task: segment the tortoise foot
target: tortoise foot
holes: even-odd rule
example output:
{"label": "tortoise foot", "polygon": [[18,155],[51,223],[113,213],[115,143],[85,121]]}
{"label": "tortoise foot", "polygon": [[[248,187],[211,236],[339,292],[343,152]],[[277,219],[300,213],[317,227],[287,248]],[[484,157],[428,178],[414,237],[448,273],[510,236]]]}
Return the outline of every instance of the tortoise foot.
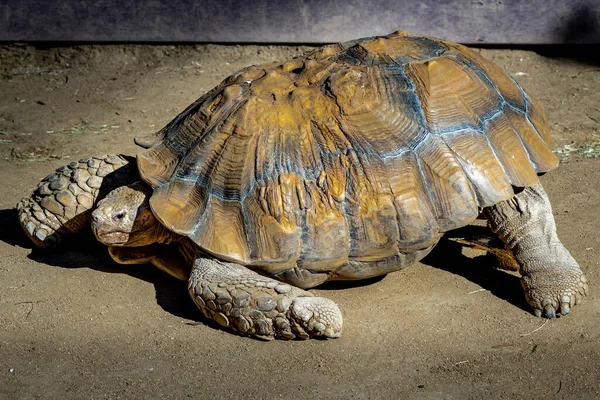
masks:
{"label": "tortoise foot", "polygon": [[337,305],[332,301],[326,298],[320,297],[297,297],[293,302],[290,311],[293,321],[302,328],[295,330],[309,333],[307,337],[314,336],[320,336],[328,338],[337,338],[341,336],[343,321],[341,313]]}
{"label": "tortoise foot", "polygon": [[525,275],[522,279],[522,283],[525,293],[528,302],[533,309],[534,314],[539,317],[551,318],[555,318],[558,314],[567,315],[575,304],[580,303],[583,297],[589,293],[588,281],[579,269],[569,269],[561,268],[555,270],[551,269],[537,271],[529,275]]}
{"label": "tortoise foot", "polygon": [[342,324],[342,315],[336,304],[328,299],[314,296],[309,292],[258,274],[238,264],[209,259],[197,259],[189,281],[189,290],[191,297],[206,317],[215,321],[220,325],[246,335],[265,340],[277,339],[307,339],[312,337],[335,338],[341,336]]}

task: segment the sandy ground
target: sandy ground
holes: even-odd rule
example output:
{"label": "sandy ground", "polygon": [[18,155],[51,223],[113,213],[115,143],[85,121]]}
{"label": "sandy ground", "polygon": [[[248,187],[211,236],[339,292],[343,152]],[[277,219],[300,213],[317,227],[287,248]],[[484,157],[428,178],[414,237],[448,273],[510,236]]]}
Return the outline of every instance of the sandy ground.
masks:
{"label": "sandy ground", "polygon": [[554,146],[563,159],[561,167],[541,178],[552,200],[560,236],[591,282],[593,293],[567,317],[547,321],[530,314],[516,275],[492,268],[489,257],[446,241],[420,264],[363,285],[331,286],[313,291],[336,301],[344,312],[345,330],[342,339],[326,341],[263,342],[227,333],[206,322],[188,297],[185,285],[148,266],[121,267],[110,260],[103,247],[83,238],[57,251],[45,252],[33,249],[18,225],[13,207],[21,197],[27,196],[39,180],[59,166],[95,153],[136,153],[133,136],[158,130],[182,109],[229,74],[249,64],[289,58],[305,50],[297,47],[251,46],[116,46],[40,47],[0,46],[0,381],[0,397],[14,399],[53,398],[329,398],[462,399],[501,398],[600,399],[600,237],[598,233],[600,197],[600,66],[598,59],[551,56],[530,51],[498,49],[481,51],[516,77],[545,108],[550,117]]}

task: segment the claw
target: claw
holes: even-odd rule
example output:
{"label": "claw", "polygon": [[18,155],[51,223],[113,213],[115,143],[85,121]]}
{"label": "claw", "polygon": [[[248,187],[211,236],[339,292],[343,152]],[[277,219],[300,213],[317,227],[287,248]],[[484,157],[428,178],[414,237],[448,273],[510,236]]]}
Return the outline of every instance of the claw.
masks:
{"label": "claw", "polygon": [[547,304],[544,308],[544,316],[547,318],[556,318],[555,310],[552,304]]}
{"label": "claw", "polygon": [[336,304],[329,299],[318,297],[297,297],[294,301],[290,310],[290,314],[293,319],[302,326],[307,333],[312,335],[333,338],[341,337],[342,325],[342,316],[340,311]]}

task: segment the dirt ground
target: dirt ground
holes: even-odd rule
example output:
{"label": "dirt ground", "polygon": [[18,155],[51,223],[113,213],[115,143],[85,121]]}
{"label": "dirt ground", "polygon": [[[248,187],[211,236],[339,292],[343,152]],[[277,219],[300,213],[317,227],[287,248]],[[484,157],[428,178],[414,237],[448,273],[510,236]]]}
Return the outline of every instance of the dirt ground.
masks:
{"label": "dirt ground", "polygon": [[555,148],[563,160],[561,167],[541,178],[553,203],[560,237],[576,258],[591,283],[592,294],[568,316],[549,321],[534,317],[526,305],[517,275],[492,268],[485,254],[445,241],[420,264],[361,285],[330,286],[313,290],[338,302],[346,319],[342,339],[262,342],[225,332],[206,322],[186,294],[186,285],[149,266],[119,266],[110,260],[104,247],[82,237],[56,251],[33,250],[18,224],[14,207],[20,198],[28,196],[38,181],[57,167],[90,155],[108,153],[135,154],[134,136],[158,130],[186,106],[233,71],[250,64],[289,58],[307,49],[302,47],[193,45],[185,46],[99,45],[36,48],[24,45],[0,45],[0,397],[10,399],[59,398],[195,398],[454,399],[508,398],[583,399],[600,398],[600,234],[600,61],[570,49],[568,57],[561,53],[488,48],[480,51],[507,70],[545,107],[550,119]]}

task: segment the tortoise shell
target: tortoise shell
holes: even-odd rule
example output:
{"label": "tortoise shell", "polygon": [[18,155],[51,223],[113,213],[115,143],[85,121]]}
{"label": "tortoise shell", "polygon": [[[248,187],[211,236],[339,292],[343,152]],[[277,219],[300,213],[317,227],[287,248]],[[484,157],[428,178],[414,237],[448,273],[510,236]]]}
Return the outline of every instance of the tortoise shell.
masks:
{"label": "tortoise shell", "polygon": [[355,269],[348,276],[360,275],[356,270],[371,263],[378,272],[434,245],[443,232],[471,223],[483,208],[514,196],[513,188],[537,184],[538,174],[556,168],[558,161],[551,149],[546,117],[540,108],[509,75],[474,51],[454,43],[398,32],[390,35],[325,46],[280,65],[253,66],[236,73],[196,101],[158,133],[138,157],[139,174],[154,189],[150,202],[154,214],[167,228],[190,239],[206,251],[222,259],[252,266],[272,274],[303,270],[319,273]]}

